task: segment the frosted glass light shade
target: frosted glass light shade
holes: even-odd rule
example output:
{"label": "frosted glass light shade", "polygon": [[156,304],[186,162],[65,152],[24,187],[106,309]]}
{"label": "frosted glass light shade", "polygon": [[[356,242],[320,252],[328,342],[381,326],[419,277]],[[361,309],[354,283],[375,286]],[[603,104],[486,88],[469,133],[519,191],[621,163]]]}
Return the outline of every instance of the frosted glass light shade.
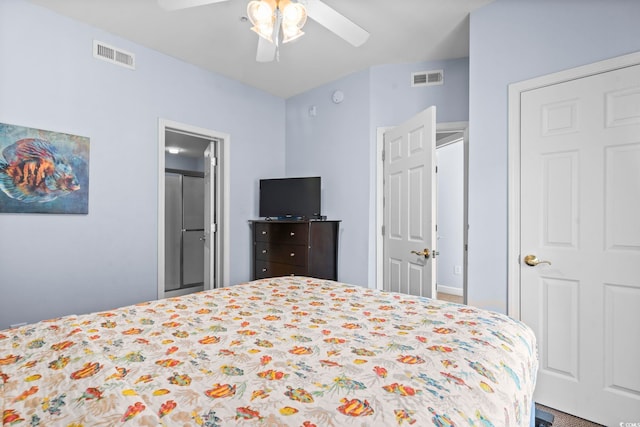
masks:
{"label": "frosted glass light shade", "polygon": [[275,14],[276,6],[275,1],[263,0],[254,0],[249,2],[247,9],[247,14],[253,26],[251,29],[261,36],[270,41],[273,42],[272,37],[274,24],[276,19]]}
{"label": "frosted glass light shade", "polygon": [[297,3],[293,3],[289,0],[254,0],[249,2],[247,9],[247,14],[253,26],[251,29],[270,42],[274,42],[273,35],[280,31],[274,31],[274,26],[281,21],[282,35],[282,42],[285,43],[295,40],[305,33],[300,30],[306,22],[307,16],[306,10],[303,5]]}
{"label": "frosted glass light shade", "polygon": [[306,22],[307,16],[304,6],[298,3],[290,3],[290,2],[281,8],[282,16],[283,44],[294,40],[305,34],[301,30]]}

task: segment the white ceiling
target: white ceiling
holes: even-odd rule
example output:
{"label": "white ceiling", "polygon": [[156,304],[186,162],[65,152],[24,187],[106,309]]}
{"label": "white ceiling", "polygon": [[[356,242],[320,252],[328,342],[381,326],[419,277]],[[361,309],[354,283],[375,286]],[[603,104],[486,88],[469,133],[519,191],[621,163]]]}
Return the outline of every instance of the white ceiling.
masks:
{"label": "white ceiling", "polygon": [[[309,18],[304,28],[305,35],[297,41],[283,45],[280,50],[280,62],[257,63],[255,59],[258,37],[250,28],[251,24],[244,19],[248,0],[234,0],[171,12],[161,9],[155,0],[28,0],[33,3],[107,31],[142,45],[247,84],[283,98],[287,98],[355,72],[377,65],[416,62],[467,57],[469,47],[469,12],[489,3],[493,0],[323,0],[327,4],[353,21],[371,34],[364,46],[355,48]],[[110,44],[110,40],[100,40]]]}

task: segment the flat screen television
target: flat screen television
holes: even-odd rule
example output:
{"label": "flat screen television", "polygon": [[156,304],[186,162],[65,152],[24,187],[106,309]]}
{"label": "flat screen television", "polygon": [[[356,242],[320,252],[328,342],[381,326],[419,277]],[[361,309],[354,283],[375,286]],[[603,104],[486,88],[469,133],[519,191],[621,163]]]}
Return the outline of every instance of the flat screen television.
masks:
{"label": "flat screen television", "polygon": [[321,177],[299,177],[295,178],[260,179],[259,200],[259,217],[276,218],[313,219],[321,217]]}

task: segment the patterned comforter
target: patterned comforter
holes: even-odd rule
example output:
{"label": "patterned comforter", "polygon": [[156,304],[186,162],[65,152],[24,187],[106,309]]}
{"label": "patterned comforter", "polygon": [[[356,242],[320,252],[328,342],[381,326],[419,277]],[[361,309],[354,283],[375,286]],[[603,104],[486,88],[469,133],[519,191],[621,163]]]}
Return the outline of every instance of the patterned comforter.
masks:
{"label": "patterned comforter", "polygon": [[461,305],[302,277],[290,277],[264,280],[87,315],[65,317],[0,332],[0,406],[4,426],[213,426],[236,425],[317,427],[332,426],[528,426],[537,365],[535,337],[528,327],[503,315]]}

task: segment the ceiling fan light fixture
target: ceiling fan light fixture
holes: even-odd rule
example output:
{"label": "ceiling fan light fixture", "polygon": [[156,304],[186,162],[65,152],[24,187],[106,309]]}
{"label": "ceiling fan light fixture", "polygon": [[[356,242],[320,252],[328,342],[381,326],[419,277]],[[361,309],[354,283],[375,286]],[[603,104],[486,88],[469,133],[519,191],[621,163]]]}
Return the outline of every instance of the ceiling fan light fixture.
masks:
{"label": "ceiling fan light fixture", "polygon": [[282,42],[285,43],[295,40],[305,33],[301,30],[306,22],[307,16],[305,7],[299,3],[294,3],[289,0],[251,0],[247,7],[247,14],[249,19],[253,25],[252,30],[265,39],[271,42],[275,42],[274,33],[276,38],[279,31],[274,27],[281,26],[282,32]]}
{"label": "ceiling fan light fixture", "polygon": [[305,34],[301,30],[306,22],[307,16],[306,9],[299,3],[293,3],[289,2],[281,9],[282,17],[283,43],[286,43],[294,40]]}
{"label": "ceiling fan light fixture", "polygon": [[253,25],[252,30],[262,37],[270,41],[274,41],[272,39],[273,29],[275,21],[275,11],[277,6],[274,0],[254,0],[249,2],[247,9],[247,14],[249,19]]}
{"label": "ceiling fan light fixture", "polygon": [[271,42],[273,42],[272,33],[273,35],[273,25],[265,24],[261,24],[263,25],[254,25],[251,29],[255,32],[261,37],[262,37]]}
{"label": "ceiling fan light fixture", "polygon": [[307,17],[306,9],[302,4],[298,3],[289,3],[282,7],[281,10],[283,17],[283,22],[288,24],[295,25],[300,29],[305,24]]}
{"label": "ceiling fan light fixture", "polygon": [[283,43],[287,43],[295,40],[304,35],[304,32],[300,30],[297,26],[285,25],[283,22],[282,27],[283,33],[283,37],[282,41]]}

